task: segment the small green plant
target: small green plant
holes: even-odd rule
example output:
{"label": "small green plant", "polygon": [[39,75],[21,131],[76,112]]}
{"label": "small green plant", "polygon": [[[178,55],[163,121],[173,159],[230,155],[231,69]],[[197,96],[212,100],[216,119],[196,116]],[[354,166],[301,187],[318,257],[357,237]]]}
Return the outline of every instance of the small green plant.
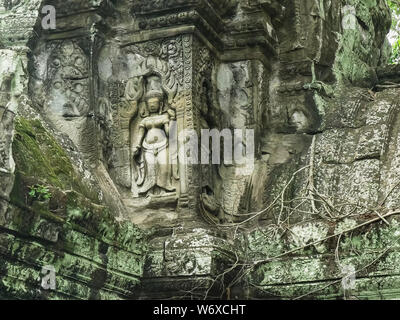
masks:
{"label": "small green plant", "polygon": [[42,201],[48,200],[51,199],[52,195],[50,192],[48,187],[41,185],[37,185],[39,184],[30,187],[30,191],[28,194],[33,200]]}

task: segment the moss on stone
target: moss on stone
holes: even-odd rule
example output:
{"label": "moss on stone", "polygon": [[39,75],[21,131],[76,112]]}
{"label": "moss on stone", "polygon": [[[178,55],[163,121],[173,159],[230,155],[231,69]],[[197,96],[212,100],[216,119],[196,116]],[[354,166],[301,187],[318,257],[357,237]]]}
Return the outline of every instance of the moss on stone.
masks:
{"label": "moss on stone", "polygon": [[44,128],[39,120],[30,120],[20,117],[15,120],[15,138],[13,144],[13,155],[16,165],[16,178],[13,190],[11,194],[12,202],[19,205],[26,204],[27,196],[26,194],[30,186],[38,183],[61,190],[74,190],[82,194],[93,202],[97,202],[97,198],[82,181],[81,177],[77,174],[67,154],[51,134]]}
{"label": "moss on stone", "polygon": [[339,47],[336,56],[334,68],[334,72],[339,83],[350,83],[367,87],[376,84],[377,80],[375,69],[380,63],[386,63],[382,57],[386,52],[385,36],[389,30],[391,21],[390,16],[390,11],[385,1],[369,0],[346,0],[345,4],[355,9],[355,20],[350,22],[355,25],[349,25],[339,37]]}
{"label": "moss on stone", "polygon": [[[39,120],[31,120],[20,117],[15,121],[15,138],[13,144],[13,154],[16,164],[15,181],[10,204],[4,218],[0,217],[0,225],[6,230],[0,242],[0,297],[7,299],[116,299],[132,295],[143,273],[144,260],[147,248],[144,233],[130,222],[118,223],[107,206],[99,204],[96,196],[82,180],[64,149],[44,127]],[[46,265],[53,265],[56,271],[57,283],[57,290],[43,290],[40,285],[41,268]],[[28,197],[29,187],[35,184],[41,184],[49,187],[53,198],[49,201],[36,201]]]}

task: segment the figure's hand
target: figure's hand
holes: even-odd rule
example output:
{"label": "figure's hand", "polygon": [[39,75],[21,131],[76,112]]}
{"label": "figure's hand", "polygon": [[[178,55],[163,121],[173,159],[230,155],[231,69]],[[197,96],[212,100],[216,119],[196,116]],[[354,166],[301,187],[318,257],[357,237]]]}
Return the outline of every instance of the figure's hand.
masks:
{"label": "figure's hand", "polygon": [[176,112],[172,109],[168,109],[167,112],[169,114],[170,120],[175,121],[176,119]]}
{"label": "figure's hand", "polygon": [[132,154],[134,157],[138,155],[140,151],[140,147],[138,146],[134,146],[132,149]]}

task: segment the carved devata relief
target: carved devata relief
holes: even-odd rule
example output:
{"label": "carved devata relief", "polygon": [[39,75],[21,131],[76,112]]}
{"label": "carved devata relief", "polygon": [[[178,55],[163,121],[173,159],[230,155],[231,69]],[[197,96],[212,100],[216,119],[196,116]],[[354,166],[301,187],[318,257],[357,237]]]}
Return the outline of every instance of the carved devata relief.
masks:
{"label": "carved devata relief", "polygon": [[157,58],[149,57],[144,63],[143,75],[129,79],[126,89],[126,100],[139,106],[139,113],[131,120],[130,131],[132,193],[134,197],[150,195],[155,196],[162,196],[176,191],[176,184],[174,180],[179,180],[177,163],[173,163],[170,158],[169,134],[170,135],[171,122],[176,120],[176,114],[173,99],[176,92],[168,86],[168,65]]}
{"label": "carved devata relief", "polygon": [[181,52],[181,38],[125,47],[121,49],[114,47],[106,47],[100,56],[99,69],[100,76],[108,93],[108,97],[102,99],[110,100],[112,124],[111,137],[113,148],[112,154],[108,156],[108,167],[111,175],[118,186],[124,198],[129,197],[133,199],[177,199],[179,192],[179,184],[180,176],[176,157],[177,151],[170,144],[170,135],[177,130],[176,121],[177,96],[183,79],[183,68]]}
{"label": "carved devata relief", "polygon": [[[248,81],[231,70],[229,79],[220,79],[215,58],[201,43],[196,43],[193,59],[185,56],[186,48],[184,39],[177,37],[128,45],[122,48],[114,44],[108,44],[103,48],[99,58],[99,72],[100,80],[98,105],[110,105],[106,109],[110,109],[110,133],[103,136],[109,136],[111,149],[103,156],[106,167],[118,189],[126,206],[135,210],[135,219],[146,215],[157,216],[164,221],[171,212],[176,213],[180,200],[189,194],[196,210],[200,209],[207,221],[216,224],[234,220],[242,200],[241,191],[246,188],[240,184],[249,177],[236,178],[237,168],[214,164],[182,165],[176,156],[190,157],[189,149],[179,138],[179,133],[186,129],[195,130],[199,138],[202,130],[230,128],[246,128],[248,123],[244,115],[251,117],[251,95],[234,95],[243,92],[236,86],[245,87]],[[233,103],[224,109],[220,104],[225,96],[217,95],[221,86],[226,90],[226,101]],[[172,145],[174,139],[170,139],[173,133],[177,134],[176,145]],[[229,111],[237,109],[242,112],[235,116]],[[235,124],[227,123],[228,119],[235,118]],[[235,73],[241,82],[236,84]]]}

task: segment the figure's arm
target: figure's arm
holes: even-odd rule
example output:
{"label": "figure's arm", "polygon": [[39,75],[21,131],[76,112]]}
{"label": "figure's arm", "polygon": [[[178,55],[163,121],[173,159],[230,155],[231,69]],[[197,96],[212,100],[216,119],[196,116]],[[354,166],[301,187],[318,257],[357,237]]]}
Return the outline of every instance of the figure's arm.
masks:
{"label": "figure's arm", "polygon": [[164,124],[164,129],[167,137],[169,137],[169,131],[170,127],[169,122],[168,122]]}
{"label": "figure's arm", "polygon": [[169,109],[167,118],[164,123],[164,129],[166,133],[167,136],[169,136],[170,132],[170,121],[174,121],[176,120],[176,116],[174,111],[171,109]]}
{"label": "figure's arm", "polygon": [[141,126],[139,127],[138,140],[138,144],[141,146],[143,142],[145,135],[145,128]]}
{"label": "figure's arm", "polygon": [[142,126],[139,127],[138,138],[138,143],[136,144],[135,145],[132,138],[132,147],[131,145],[132,151],[132,155],[134,156],[138,154],[142,145],[144,139],[145,133],[145,128]]}

